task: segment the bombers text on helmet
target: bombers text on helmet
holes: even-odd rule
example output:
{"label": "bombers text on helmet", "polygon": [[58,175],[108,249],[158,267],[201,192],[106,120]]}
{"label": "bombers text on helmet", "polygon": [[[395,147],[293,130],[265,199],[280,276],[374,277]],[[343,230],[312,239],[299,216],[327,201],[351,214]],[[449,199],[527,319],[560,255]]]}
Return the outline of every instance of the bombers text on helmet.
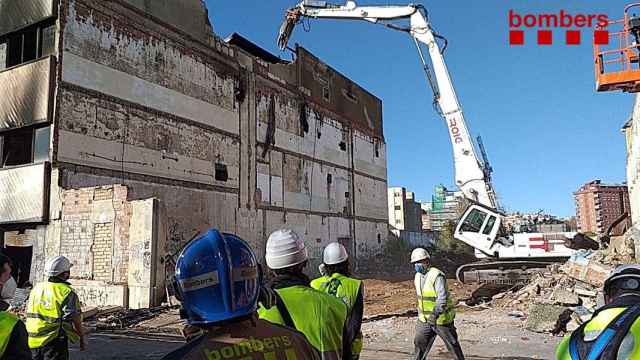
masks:
{"label": "bombers text on helmet", "polygon": [[327,265],[334,265],[339,264],[348,260],[348,254],[345,247],[341,244],[337,242],[332,242],[325,247],[323,254],[323,263]]}
{"label": "bombers text on helmet", "polygon": [[267,241],[265,259],[268,267],[273,270],[287,268],[304,262],[308,260],[307,250],[303,241],[293,230],[287,229],[281,229],[273,232],[269,237]]}
{"label": "bombers text on helmet", "polygon": [[412,251],[411,256],[410,262],[413,263],[424,260],[429,259],[430,259],[430,256],[428,252],[423,248],[417,248]]}

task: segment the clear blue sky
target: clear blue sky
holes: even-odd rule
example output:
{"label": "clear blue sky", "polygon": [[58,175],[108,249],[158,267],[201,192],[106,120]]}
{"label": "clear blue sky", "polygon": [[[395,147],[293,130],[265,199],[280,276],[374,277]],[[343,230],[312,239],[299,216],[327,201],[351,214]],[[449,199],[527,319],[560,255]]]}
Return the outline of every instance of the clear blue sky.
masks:
{"label": "clear blue sky", "polygon": [[[553,46],[543,47],[535,45],[535,33],[531,29],[526,34],[529,45],[514,48],[508,45],[508,12],[510,8],[520,13],[556,13],[563,9],[571,13],[605,13],[611,18],[620,18],[626,1],[507,1],[497,0],[475,1],[425,1],[434,28],[449,39],[449,45],[445,57],[472,134],[482,134],[494,171],[495,186],[504,206],[511,211],[534,211],[542,209],[560,216],[571,216],[575,211],[571,193],[586,181],[596,178],[609,182],[625,181],[625,144],[620,130],[630,113],[634,96],[621,93],[595,93],[590,29],[582,30],[583,41],[581,46],[567,46],[563,44],[564,31],[555,30]],[[444,122],[431,107],[431,95],[421,69],[415,48],[407,35],[364,22],[314,20],[308,34],[299,27],[291,38],[383,100],[384,132],[387,144],[389,186],[405,186],[416,193],[418,199],[429,199],[435,184],[453,184],[452,150]],[[290,56],[279,52],[275,44],[276,36],[285,9],[294,5],[295,1],[273,0],[215,1],[207,0],[213,27],[221,38],[237,31],[272,53]],[[360,0],[358,4],[388,4],[388,1]]]}

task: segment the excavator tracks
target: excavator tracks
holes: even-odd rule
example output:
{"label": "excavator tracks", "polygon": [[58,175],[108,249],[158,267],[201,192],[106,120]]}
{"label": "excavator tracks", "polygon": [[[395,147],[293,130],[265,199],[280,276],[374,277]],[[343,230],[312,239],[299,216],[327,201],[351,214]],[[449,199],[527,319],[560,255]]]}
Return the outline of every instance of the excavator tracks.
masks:
{"label": "excavator tracks", "polygon": [[514,285],[528,283],[536,273],[544,271],[546,267],[552,264],[566,261],[566,259],[546,259],[533,261],[527,260],[497,261],[481,261],[460,266],[457,270],[456,275],[457,279],[463,283],[478,283],[485,284]]}

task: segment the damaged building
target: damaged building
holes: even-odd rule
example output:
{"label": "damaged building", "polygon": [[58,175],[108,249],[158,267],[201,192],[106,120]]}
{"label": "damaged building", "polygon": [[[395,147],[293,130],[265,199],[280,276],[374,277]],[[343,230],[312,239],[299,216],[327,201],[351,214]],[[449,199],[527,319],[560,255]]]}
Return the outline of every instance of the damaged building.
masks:
{"label": "damaged building", "polygon": [[236,34],[223,41],[213,33],[205,4],[200,0],[29,0],[0,0],[0,121],[0,239],[5,250],[16,261],[16,275],[21,285],[42,281],[45,258],[64,254],[73,261],[72,282],[85,305],[118,305],[134,308],[156,306],[165,296],[165,278],[172,270],[170,257],[199,232],[212,226],[245,238],[263,259],[266,239],[272,230],[288,226],[301,234],[310,250],[312,272],[321,260],[322,248],[331,241],[343,242],[357,263],[379,255],[387,236],[387,172],[381,101],[303,48],[295,47],[293,61],[284,61]]}

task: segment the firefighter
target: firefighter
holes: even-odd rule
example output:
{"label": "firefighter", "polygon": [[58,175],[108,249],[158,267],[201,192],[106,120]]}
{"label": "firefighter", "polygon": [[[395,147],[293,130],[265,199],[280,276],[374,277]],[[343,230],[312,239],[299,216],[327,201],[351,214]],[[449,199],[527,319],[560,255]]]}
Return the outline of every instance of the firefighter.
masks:
{"label": "firefighter", "polygon": [[427,359],[427,355],[433,344],[437,335],[442,338],[449,351],[459,360],[464,358],[454,323],[455,315],[455,310],[448,290],[444,273],[431,265],[429,252],[422,248],[415,248],[411,254],[411,263],[414,264],[416,274],[414,280],[418,301],[418,318],[414,343],[416,356],[416,360],[422,360]]}
{"label": "firefighter", "polygon": [[351,359],[351,346],[346,333],[347,307],[343,302],[332,296],[313,289],[309,286],[310,280],[303,272],[308,262],[308,256],[304,243],[294,231],[287,229],[274,231],[269,237],[267,242],[265,259],[268,267],[272,270],[275,276],[268,286],[276,295],[276,305],[271,307],[261,304],[258,311],[260,318],[297,329],[305,335],[309,341],[320,353],[323,359]]}
{"label": "firefighter", "polygon": [[200,329],[202,334],[181,348],[165,356],[165,360],[180,359],[252,359],[269,360],[276,359],[298,360],[306,359],[317,360],[321,358],[318,353],[300,332],[259,319],[256,312],[260,286],[260,274],[256,257],[247,243],[234,235],[222,234],[216,230],[211,229],[188,244],[181,253],[176,265],[175,288],[182,303],[183,313],[188,320],[189,326]]}
{"label": "firefighter", "polygon": [[348,311],[347,332],[349,336],[347,340],[351,345],[351,351],[352,359],[358,360],[363,344],[361,329],[363,315],[364,301],[363,303],[364,287],[362,280],[351,278],[348,254],[345,247],[337,242],[332,242],[326,246],[323,252],[323,276],[312,281],[311,287],[336,297],[341,300],[347,305]]}
{"label": "firefighter", "polygon": [[556,349],[556,359],[561,360],[606,359],[640,359],[640,264],[619,266],[604,282],[604,289],[605,305],[596,311],[590,320],[582,325],[571,334],[567,335]]}
{"label": "firefighter", "polygon": [[32,359],[31,354],[28,344],[28,335],[24,324],[16,315],[7,312],[9,305],[6,301],[13,299],[16,288],[15,280],[10,276],[12,272],[10,259],[4,255],[0,254],[0,292],[2,295],[2,300],[0,300],[0,360],[23,360]]}
{"label": "firefighter", "polygon": [[82,324],[82,313],[79,298],[68,282],[72,265],[65,256],[57,256],[48,260],[45,265],[45,272],[49,276],[48,281],[38,283],[31,292],[27,306],[27,316],[26,327],[29,334],[29,344],[34,360],[58,360],[69,359],[69,341],[75,343],[79,342],[81,351],[85,350],[87,345]]}

